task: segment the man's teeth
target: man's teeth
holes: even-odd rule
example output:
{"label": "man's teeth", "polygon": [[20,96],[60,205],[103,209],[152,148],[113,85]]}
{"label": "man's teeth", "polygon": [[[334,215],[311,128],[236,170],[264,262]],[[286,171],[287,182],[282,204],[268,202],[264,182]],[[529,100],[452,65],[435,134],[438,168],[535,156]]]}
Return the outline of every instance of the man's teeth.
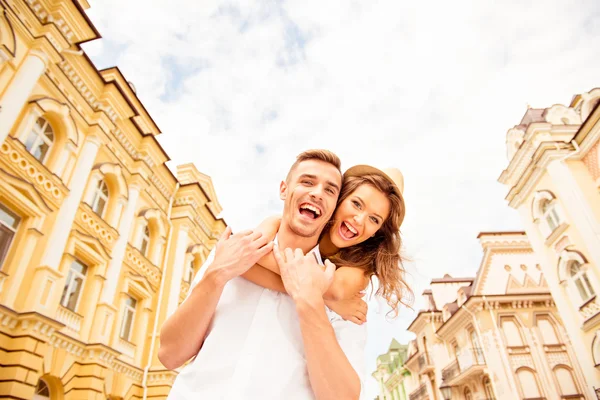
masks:
{"label": "man's teeth", "polygon": [[345,225],[349,231],[355,235],[358,234],[358,231],[348,224],[349,223],[344,222]]}
{"label": "man's teeth", "polygon": [[306,209],[312,211],[318,216],[321,214],[320,210],[317,208],[311,205],[302,205],[301,207],[302,209]]}

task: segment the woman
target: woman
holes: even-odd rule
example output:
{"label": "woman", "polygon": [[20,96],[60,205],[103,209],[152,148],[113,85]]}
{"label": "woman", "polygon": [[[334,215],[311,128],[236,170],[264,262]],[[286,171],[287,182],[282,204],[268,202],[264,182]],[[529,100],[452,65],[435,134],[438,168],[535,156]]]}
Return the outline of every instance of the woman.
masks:
{"label": "woman", "polygon": [[[366,321],[366,304],[359,299],[373,276],[379,279],[379,287],[376,293],[385,299],[397,316],[399,304],[407,304],[404,300],[413,294],[404,280],[404,271],[400,254],[401,242],[399,230],[405,215],[405,206],[402,193],[403,185],[403,177],[398,169],[387,169],[383,171],[367,165],[357,165],[344,172],[342,188],[337,207],[332,219],[325,228],[319,242],[320,254],[335,264],[337,268],[331,286],[324,295],[327,306],[344,318],[360,324]],[[262,259],[243,276],[254,283],[270,289],[285,292],[273,255],[270,254]],[[271,216],[259,226],[258,230],[268,237],[274,238],[279,226],[280,218]]]}

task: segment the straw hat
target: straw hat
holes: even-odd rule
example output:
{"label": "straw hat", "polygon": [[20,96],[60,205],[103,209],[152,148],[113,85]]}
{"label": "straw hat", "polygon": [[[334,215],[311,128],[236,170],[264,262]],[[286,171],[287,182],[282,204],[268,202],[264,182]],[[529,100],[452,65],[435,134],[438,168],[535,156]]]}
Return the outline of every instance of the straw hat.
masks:
{"label": "straw hat", "polygon": [[395,168],[388,168],[380,169],[367,165],[355,165],[344,172],[344,179],[348,177],[360,177],[366,175],[378,175],[388,180],[393,186],[394,190],[401,200],[405,207],[405,204],[403,196],[404,184],[404,180],[403,175],[399,169]]}

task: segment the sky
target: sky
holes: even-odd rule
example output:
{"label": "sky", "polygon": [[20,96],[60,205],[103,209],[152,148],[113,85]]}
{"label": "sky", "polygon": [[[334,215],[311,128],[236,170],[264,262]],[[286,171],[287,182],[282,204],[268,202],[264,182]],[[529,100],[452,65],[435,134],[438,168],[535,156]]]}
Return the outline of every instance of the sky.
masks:
{"label": "sky", "polygon": [[[505,142],[507,130],[519,123],[528,106],[542,109],[558,103],[567,105],[573,96],[600,85],[598,74],[600,63],[600,4],[595,0],[518,0],[390,1],[368,0],[205,1],[91,0],[87,13],[104,38],[82,46],[99,69],[118,65],[163,132],[158,139],[172,159],[168,167],[190,162],[212,177],[226,222],[235,229],[252,228],[265,216],[281,213],[278,186],[298,152],[311,148],[328,148],[341,156],[343,170],[357,163],[400,168],[405,176],[406,217],[402,229],[407,275],[416,295],[415,310],[422,306],[421,294],[432,279],[448,273],[455,277],[475,276],[483,253],[476,238],[480,231],[523,230],[517,214],[504,200],[508,190],[496,181],[507,164]],[[387,351],[392,336],[405,343],[413,337],[405,330],[416,312],[404,308],[397,319],[390,321],[381,302],[371,298],[368,316],[367,371],[374,372],[376,356]],[[377,396],[377,383],[369,375],[366,385],[367,399]]]}

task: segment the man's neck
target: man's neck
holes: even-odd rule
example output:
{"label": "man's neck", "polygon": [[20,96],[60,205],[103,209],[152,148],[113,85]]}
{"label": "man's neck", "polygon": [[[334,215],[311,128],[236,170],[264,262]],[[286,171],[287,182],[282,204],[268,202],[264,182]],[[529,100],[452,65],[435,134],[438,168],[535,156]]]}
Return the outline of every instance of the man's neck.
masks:
{"label": "man's neck", "polygon": [[291,230],[287,225],[282,223],[277,233],[277,239],[278,245],[281,250],[288,248],[294,249],[298,248],[302,250],[304,254],[305,254],[311,250],[317,245],[319,236],[317,235],[309,237],[303,237],[298,235]]}

